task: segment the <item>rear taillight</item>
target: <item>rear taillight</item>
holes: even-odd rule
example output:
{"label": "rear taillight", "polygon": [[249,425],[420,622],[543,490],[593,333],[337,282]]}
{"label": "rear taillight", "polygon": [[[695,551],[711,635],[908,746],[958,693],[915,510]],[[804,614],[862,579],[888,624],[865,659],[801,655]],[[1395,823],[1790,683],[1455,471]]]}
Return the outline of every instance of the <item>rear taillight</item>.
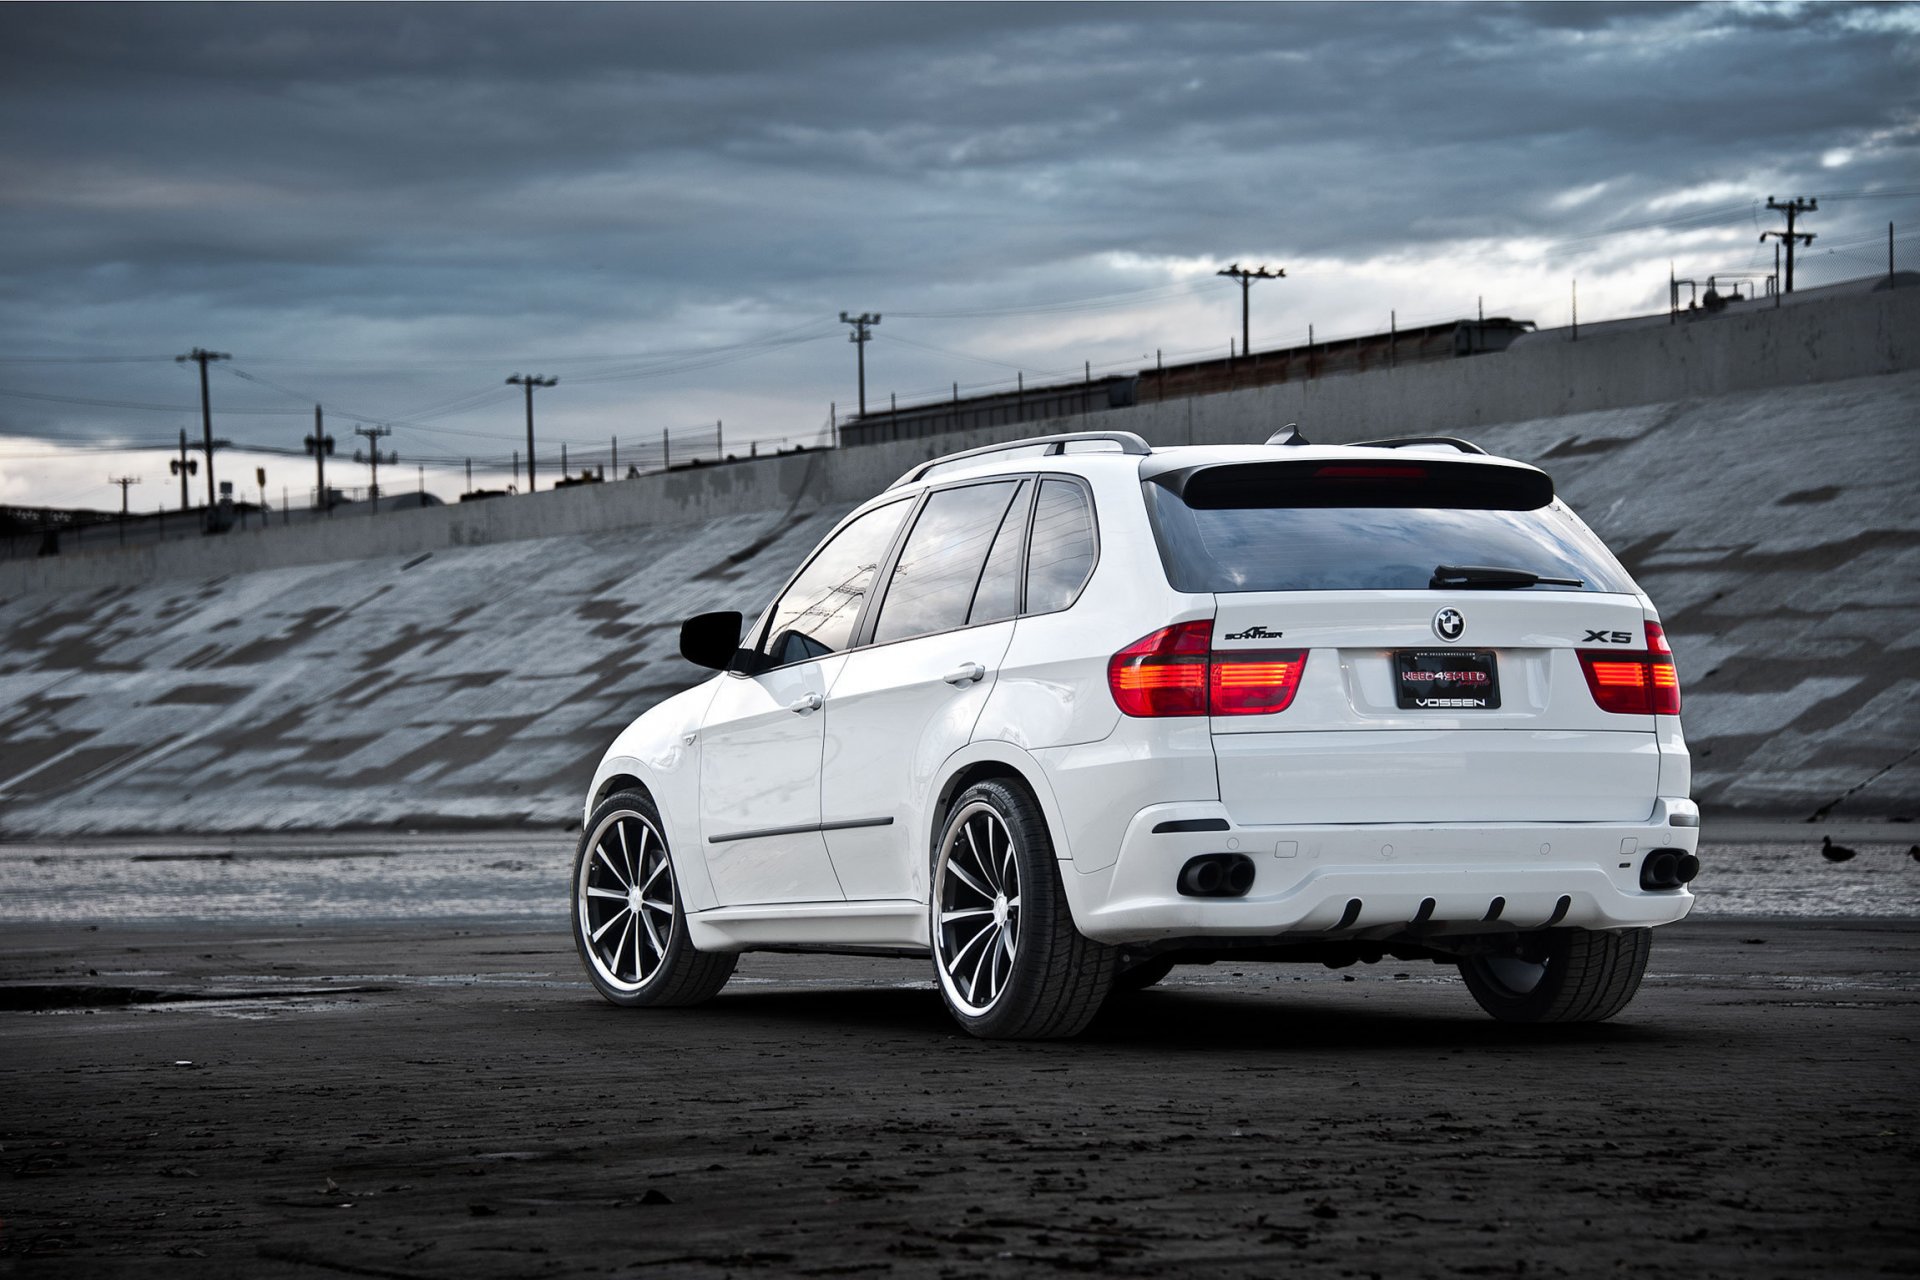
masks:
{"label": "rear taillight", "polygon": [[1216,652],[1211,655],[1210,708],[1214,715],[1254,715],[1278,713],[1289,706],[1297,690],[1306,660],[1306,651],[1275,651]]}
{"label": "rear taillight", "polygon": [[1284,710],[1294,698],[1306,660],[1305,650],[1211,652],[1211,621],[1181,623],[1156,632],[1115,653],[1108,663],[1109,687],[1120,711],[1134,717],[1271,714]]}
{"label": "rear taillight", "polygon": [[1619,714],[1680,714],[1680,692],[1670,646],[1659,623],[1647,622],[1645,652],[1622,652],[1603,650],[1583,650],[1577,651],[1594,701],[1604,711]]}

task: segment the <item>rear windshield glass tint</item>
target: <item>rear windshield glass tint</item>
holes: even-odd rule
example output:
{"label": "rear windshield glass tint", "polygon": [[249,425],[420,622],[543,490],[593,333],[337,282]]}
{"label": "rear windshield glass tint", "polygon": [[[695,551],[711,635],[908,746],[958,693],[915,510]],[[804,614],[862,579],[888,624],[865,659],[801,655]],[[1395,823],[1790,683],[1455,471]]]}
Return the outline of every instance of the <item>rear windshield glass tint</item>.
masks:
{"label": "rear windshield glass tint", "polygon": [[[1241,506],[1195,510],[1158,483],[1143,485],[1168,579],[1179,591],[1238,592],[1368,589],[1425,589],[1439,565],[1476,565],[1525,570],[1544,577],[1583,579],[1586,592],[1633,592],[1631,579],[1604,545],[1559,502],[1534,510],[1455,509],[1432,507]],[[1535,585],[1530,591],[1572,589]]]}

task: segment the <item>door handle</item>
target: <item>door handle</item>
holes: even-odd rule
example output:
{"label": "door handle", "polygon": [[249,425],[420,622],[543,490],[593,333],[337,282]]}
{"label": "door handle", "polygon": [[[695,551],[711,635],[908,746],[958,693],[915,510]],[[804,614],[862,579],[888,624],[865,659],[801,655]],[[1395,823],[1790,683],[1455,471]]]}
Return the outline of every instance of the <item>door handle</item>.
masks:
{"label": "door handle", "polygon": [[799,714],[806,714],[820,709],[823,702],[822,696],[818,693],[809,693],[792,703],[788,704],[787,710]]}
{"label": "door handle", "polygon": [[980,663],[966,663],[944,677],[945,682],[957,686],[963,686],[983,680],[987,670]]}

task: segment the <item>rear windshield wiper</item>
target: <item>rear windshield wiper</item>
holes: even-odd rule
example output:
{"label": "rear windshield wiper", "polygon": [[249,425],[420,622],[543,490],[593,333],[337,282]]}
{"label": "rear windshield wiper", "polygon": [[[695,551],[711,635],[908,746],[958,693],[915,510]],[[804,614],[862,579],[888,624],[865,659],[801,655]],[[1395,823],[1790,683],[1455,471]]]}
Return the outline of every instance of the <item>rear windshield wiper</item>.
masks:
{"label": "rear windshield wiper", "polygon": [[1522,569],[1487,566],[1438,565],[1429,583],[1430,589],[1460,588],[1473,589],[1518,589],[1540,585],[1573,587],[1585,586],[1584,579],[1541,576]]}

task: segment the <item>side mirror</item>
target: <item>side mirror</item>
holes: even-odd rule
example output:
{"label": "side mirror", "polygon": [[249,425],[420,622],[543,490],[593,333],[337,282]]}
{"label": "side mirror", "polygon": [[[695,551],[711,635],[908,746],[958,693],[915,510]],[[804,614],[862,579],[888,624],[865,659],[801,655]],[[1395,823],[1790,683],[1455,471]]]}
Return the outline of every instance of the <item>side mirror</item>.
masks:
{"label": "side mirror", "polygon": [[685,659],[699,666],[722,671],[732,663],[739,647],[744,618],[739,611],[726,611],[698,615],[683,622],[680,637],[680,652]]}

